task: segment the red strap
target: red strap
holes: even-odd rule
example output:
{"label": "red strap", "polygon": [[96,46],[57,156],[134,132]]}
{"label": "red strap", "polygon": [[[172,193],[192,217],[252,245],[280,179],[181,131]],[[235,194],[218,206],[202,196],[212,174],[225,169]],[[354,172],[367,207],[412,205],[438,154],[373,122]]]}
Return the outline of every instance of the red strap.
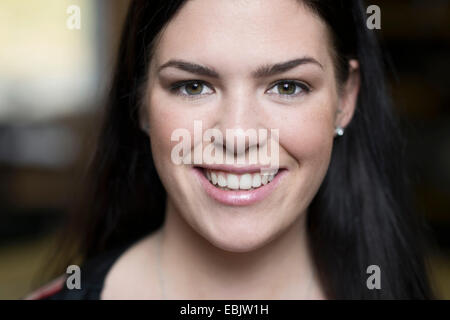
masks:
{"label": "red strap", "polygon": [[25,300],[40,300],[52,295],[62,290],[65,284],[66,279],[65,275],[62,275],[49,283],[39,288],[27,295],[24,299]]}

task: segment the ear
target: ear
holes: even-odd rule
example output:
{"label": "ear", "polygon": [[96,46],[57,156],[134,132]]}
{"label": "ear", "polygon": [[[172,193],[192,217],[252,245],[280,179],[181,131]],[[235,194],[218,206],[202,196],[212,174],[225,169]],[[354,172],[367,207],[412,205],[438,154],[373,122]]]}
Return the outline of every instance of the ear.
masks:
{"label": "ear", "polygon": [[139,106],[138,117],[139,115],[139,123],[140,129],[146,133],[147,135],[149,132],[149,123],[148,125],[149,120],[147,114],[146,104]]}
{"label": "ear", "polygon": [[338,108],[336,113],[336,117],[335,126],[345,128],[350,122],[352,118],[356,108],[358,94],[360,87],[360,79],[359,64],[357,60],[351,59],[349,62],[349,75],[347,80],[342,89],[340,94]]}

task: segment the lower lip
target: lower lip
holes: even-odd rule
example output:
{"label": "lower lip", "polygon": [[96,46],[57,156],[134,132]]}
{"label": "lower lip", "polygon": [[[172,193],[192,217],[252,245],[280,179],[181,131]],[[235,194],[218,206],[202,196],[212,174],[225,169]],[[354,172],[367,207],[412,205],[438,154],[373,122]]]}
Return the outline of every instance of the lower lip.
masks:
{"label": "lower lip", "polygon": [[271,182],[256,189],[252,190],[239,190],[233,191],[223,190],[212,185],[208,179],[204,176],[203,169],[197,167],[193,167],[193,172],[198,178],[205,191],[210,197],[219,202],[226,205],[239,206],[243,206],[250,205],[263,200],[269,196],[275,189],[286,175],[288,170],[281,168]]}

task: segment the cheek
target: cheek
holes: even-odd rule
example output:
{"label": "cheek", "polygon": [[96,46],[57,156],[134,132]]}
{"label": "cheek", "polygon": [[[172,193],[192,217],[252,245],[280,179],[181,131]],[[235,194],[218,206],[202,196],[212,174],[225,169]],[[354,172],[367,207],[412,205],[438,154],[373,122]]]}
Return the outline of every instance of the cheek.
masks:
{"label": "cheek", "polygon": [[298,162],[315,161],[318,165],[328,161],[331,151],[333,139],[334,125],[333,108],[328,104],[309,106],[300,106],[299,110],[293,111],[284,117],[282,129],[280,129],[280,143],[291,156]]}
{"label": "cheek", "polygon": [[[171,158],[173,148],[183,142],[183,138],[177,137],[177,141],[171,141],[172,134],[177,129],[183,129],[188,130],[191,138],[193,137],[193,125],[187,114],[172,104],[164,99],[163,95],[156,93],[148,96],[147,118],[149,125],[149,132],[152,156],[157,172],[166,191],[171,195],[178,195],[178,197],[187,203],[188,199],[185,190],[189,190],[188,179],[181,179],[181,183],[179,178],[185,174],[183,165],[177,165]],[[191,140],[191,148],[193,142]]]}
{"label": "cheek", "polygon": [[176,141],[171,141],[171,137],[175,130],[180,129],[188,132],[191,139],[191,149],[196,144],[200,143],[202,139],[202,132],[199,134],[194,134],[194,122],[200,120],[203,131],[209,126],[212,122],[211,110],[207,108],[197,108],[186,103],[169,96],[157,88],[154,93],[148,95],[149,107],[147,107],[148,120],[150,127],[150,137],[153,150],[158,153],[154,157],[165,157],[164,161],[170,161],[171,150],[183,140],[178,136]]}
{"label": "cheek", "polygon": [[292,166],[292,186],[291,193],[285,197],[286,202],[292,212],[298,212],[298,205],[305,209],[308,206],[322,183],[328,169],[333,144],[334,120],[332,104],[326,104],[320,105],[316,104],[312,107],[304,105],[303,108],[290,113],[283,122],[283,128],[280,132],[280,145],[289,156]]}
{"label": "cheek", "polygon": [[149,131],[153,154],[156,161],[163,161],[171,163],[171,151],[180,141],[171,141],[172,133],[177,129],[185,129],[189,131],[192,138],[193,135],[193,119],[191,122],[189,113],[184,112],[164,99],[163,95],[156,93],[149,95],[149,107],[147,107],[147,111],[149,126],[150,126]]}

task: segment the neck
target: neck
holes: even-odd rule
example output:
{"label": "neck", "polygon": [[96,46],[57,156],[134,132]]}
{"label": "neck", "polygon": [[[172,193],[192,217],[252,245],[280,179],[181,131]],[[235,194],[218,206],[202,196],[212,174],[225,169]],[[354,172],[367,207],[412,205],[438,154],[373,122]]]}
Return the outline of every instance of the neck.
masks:
{"label": "neck", "polygon": [[319,291],[308,244],[305,226],[306,211],[291,226],[275,239],[255,250],[243,253],[229,252],[216,247],[198,233],[181,217],[179,213],[169,199],[167,207],[165,223],[158,236],[160,241],[160,259],[162,283],[164,293],[168,299],[312,299]]}

